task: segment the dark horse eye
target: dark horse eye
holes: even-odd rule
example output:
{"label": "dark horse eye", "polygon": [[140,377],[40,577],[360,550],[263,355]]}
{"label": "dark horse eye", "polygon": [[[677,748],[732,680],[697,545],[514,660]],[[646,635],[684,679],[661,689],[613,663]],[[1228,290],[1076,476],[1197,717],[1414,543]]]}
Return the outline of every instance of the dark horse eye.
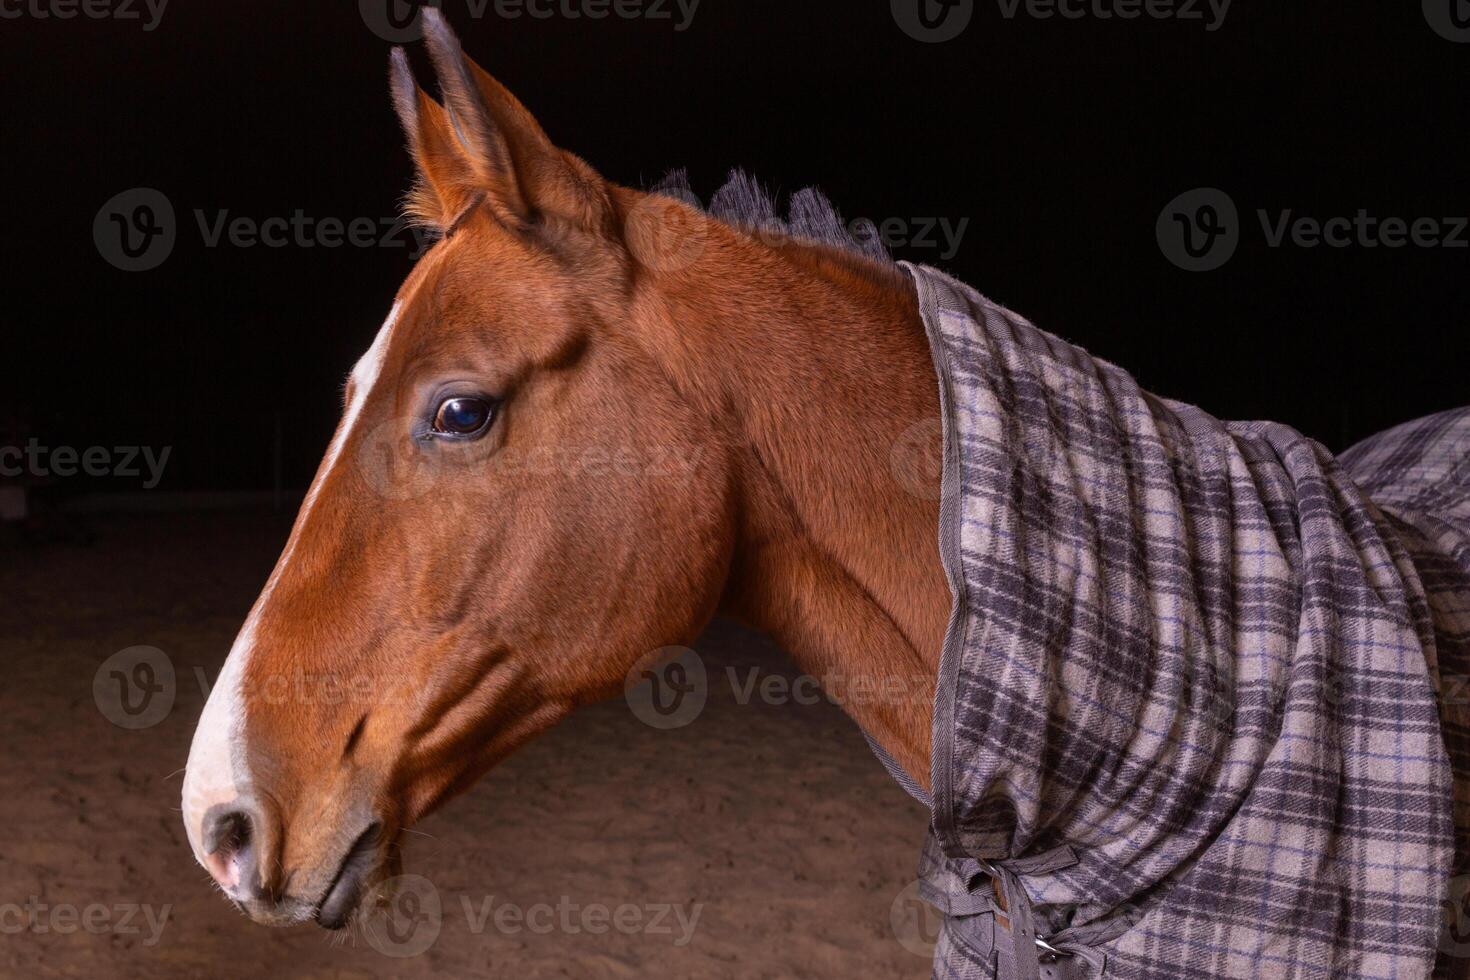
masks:
{"label": "dark horse eye", "polygon": [[494,415],[494,404],[487,399],[476,397],[455,397],[444,400],[437,409],[432,429],[437,433],[455,436],[466,436],[478,434],[488,426]]}

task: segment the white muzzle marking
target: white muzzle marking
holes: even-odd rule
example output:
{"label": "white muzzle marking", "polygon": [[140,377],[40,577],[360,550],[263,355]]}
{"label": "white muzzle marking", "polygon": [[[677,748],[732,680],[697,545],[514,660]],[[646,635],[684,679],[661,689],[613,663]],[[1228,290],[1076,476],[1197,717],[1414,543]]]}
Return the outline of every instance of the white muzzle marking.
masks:
{"label": "white muzzle marking", "polygon": [[363,406],[379,378],[393,328],[402,306],[396,302],[369,349],[353,369],[353,396],[317,476],[305,500],[290,541],[236,639],[203,709],[191,746],[182,793],[182,807],[186,831],[196,859],[229,891],[238,881],[232,881],[229,867],[213,867],[203,847],[203,824],[206,813],[216,805],[230,803],[248,793],[250,780],[244,743],[244,705],[242,684],[245,666],[256,645],[257,624],[283,572],[292,562],[300,529],[306,525],[322,485],[337,466],[359,420]]}

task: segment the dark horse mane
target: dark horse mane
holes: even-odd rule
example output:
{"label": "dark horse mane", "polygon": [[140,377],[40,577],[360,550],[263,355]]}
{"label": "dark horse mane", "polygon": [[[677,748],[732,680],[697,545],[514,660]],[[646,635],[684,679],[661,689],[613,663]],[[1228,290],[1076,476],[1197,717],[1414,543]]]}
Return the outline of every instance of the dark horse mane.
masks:
{"label": "dark horse mane", "polygon": [[707,207],[701,205],[691,186],[686,169],[680,168],[670,172],[649,190],[698,206],[716,219],[741,228],[756,231],[772,231],[797,239],[819,243],[862,255],[889,265],[893,260],[875,225],[868,218],[845,222],[838,208],[819,189],[809,187],[799,190],[786,201],[786,217],[780,216],[778,199],[755,178],[739,169],[732,170],[727,181],[711,198]]}

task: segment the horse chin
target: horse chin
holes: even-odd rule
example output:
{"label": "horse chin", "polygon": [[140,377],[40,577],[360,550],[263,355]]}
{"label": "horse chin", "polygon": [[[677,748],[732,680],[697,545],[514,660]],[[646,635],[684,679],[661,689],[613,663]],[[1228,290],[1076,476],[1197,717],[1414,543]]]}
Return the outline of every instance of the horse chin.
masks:
{"label": "horse chin", "polygon": [[256,924],[271,927],[286,927],[299,925],[312,921],[315,916],[316,905],[306,900],[289,897],[275,903],[261,900],[237,900],[236,904]]}
{"label": "horse chin", "polygon": [[362,833],[344,857],[338,871],[314,910],[315,921],[324,928],[335,930],[344,928],[363,905],[366,897],[372,893],[379,902],[382,897],[376,895],[382,885],[394,876],[399,863],[395,857],[386,857],[385,838],[380,824],[373,824]]}

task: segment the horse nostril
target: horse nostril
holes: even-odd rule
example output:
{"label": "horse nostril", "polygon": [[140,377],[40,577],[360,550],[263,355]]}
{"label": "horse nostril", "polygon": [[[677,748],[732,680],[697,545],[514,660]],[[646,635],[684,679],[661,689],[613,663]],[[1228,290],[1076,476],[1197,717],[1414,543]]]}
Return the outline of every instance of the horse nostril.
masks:
{"label": "horse nostril", "polygon": [[255,889],[252,846],[253,822],[249,813],[241,808],[219,805],[207,812],[204,819],[203,846],[207,858],[206,863],[211,874],[227,892],[233,893],[242,888],[251,890]]}
{"label": "horse nostril", "polygon": [[204,842],[205,853],[214,853],[223,849],[238,850],[249,842],[251,829],[250,816],[244,810],[215,808],[205,815]]}

